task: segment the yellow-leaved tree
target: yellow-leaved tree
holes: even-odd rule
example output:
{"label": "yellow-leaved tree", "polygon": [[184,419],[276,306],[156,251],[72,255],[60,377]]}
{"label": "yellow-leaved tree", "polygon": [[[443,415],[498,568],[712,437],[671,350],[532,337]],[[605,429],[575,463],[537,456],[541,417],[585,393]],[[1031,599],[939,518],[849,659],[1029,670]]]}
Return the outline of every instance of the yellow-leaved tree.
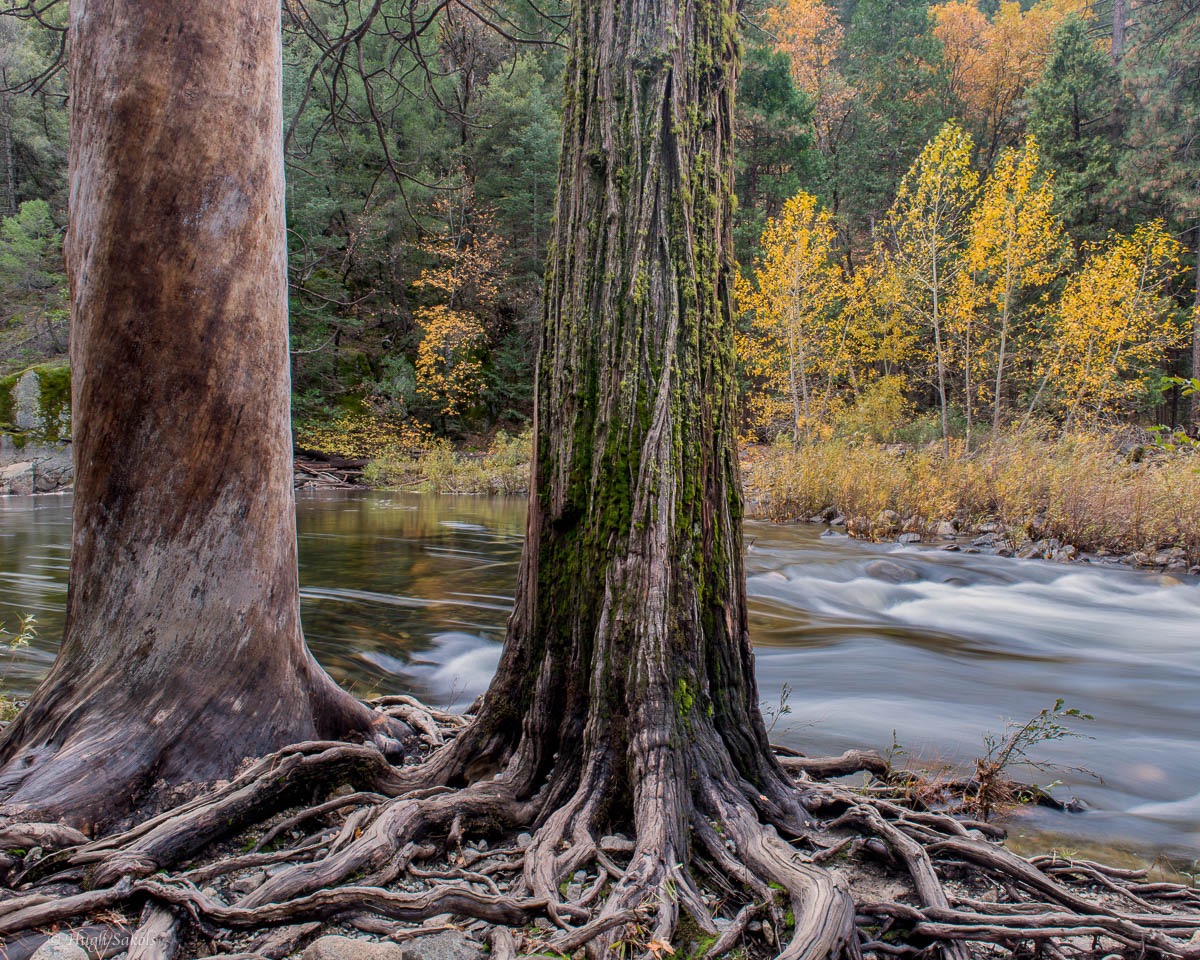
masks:
{"label": "yellow-leaved tree", "polygon": [[[1093,249],[1082,269],[1069,280],[1056,312],[1054,332],[1055,346],[1044,359],[1042,387],[1052,382],[1066,412],[1065,426],[1119,411],[1145,390],[1148,376],[1169,350],[1184,345],[1189,329],[1171,292],[1182,276],[1181,247],[1159,220],[1138,227],[1131,235],[1113,235],[1107,242]],[[1043,393],[1040,387],[1030,406],[1031,414]]]}
{"label": "yellow-leaved tree", "polygon": [[[1059,275],[1066,246],[1062,226],[1052,210],[1053,198],[1051,177],[1041,169],[1037,143],[1029,136],[1022,150],[1006,149],[983,185],[979,199],[970,216],[966,260],[969,270],[961,274],[959,315],[965,322],[968,342],[974,316],[982,314],[990,321],[985,329],[994,365],[992,400],[993,411],[992,436],[999,431],[1005,396],[1005,376],[1010,362],[1011,344],[1031,331],[1019,322],[1032,320],[1031,295]],[[969,384],[971,359],[969,350],[963,358]],[[969,447],[971,390],[967,389]]]}
{"label": "yellow-leaved tree", "polygon": [[441,227],[423,240],[418,249],[434,263],[423,270],[412,286],[431,294],[437,301],[417,307],[412,314],[422,334],[414,365],[417,395],[426,409],[445,421],[463,416],[480,402],[486,383],[483,370],[488,338],[480,313],[490,310],[496,298],[504,241],[492,231],[489,215],[472,202],[472,192],[468,186],[440,197],[433,205]]}
{"label": "yellow-leaved tree", "polygon": [[762,253],[755,268],[753,285],[742,285],[739,307],[750,320],[749,331],[740,341],[744,366],[763,386],[752,407],[752,414],[763,427],[790,406],[793,438],[810,437],[814,426],[825,421],[839,374],[845,369],[848,330],[838,308],[842,295],[842,271],[837,261],[836,228],[832,217],[812,195],[802,192],[787,201],[778,217],[769,220],[762,235]]}
{"label": "yellow-leaved tree", "polygon": [[890,281],[901,306],[912,323],[932,336],[933,381],[938,397],[944,452],[949,455],[948,319],[953,296],[965,265],[968,215],[978,188],[978,176],[971,166],[972,137],[952,120],[927,144],[902,180],[896,198],[883,223],[883,260],[891,274]]}
{"label": "yellow-leaved tree", "polygon": [[415,368],[418,394],[427,405],[449,420],[467,412],[478,402],[484,388],[483,359],[487,336],[477,316],[439,304],[420,308],[415,312],[424,332],[418,347]]}

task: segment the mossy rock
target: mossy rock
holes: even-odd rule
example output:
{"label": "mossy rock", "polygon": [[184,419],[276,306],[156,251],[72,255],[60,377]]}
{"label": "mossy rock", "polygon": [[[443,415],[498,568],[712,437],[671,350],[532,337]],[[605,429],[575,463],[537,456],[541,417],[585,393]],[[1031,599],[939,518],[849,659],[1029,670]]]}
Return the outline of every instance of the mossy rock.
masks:
{"label": "mossy rock", "polygon": [[0,433],[8,436],[15,447],[20,448],[31,442],[50,444],[62,444],[70,441],[70,369],[64,364],[48,363],[31,367],[19,373],[0,379]]}

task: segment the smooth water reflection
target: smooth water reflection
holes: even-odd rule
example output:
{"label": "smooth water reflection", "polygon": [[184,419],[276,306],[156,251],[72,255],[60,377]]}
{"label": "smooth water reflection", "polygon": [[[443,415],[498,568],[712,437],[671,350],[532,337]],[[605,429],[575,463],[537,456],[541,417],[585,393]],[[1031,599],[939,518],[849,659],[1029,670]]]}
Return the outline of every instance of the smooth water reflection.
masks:
{"label": "smooth water reflection", "polygon": [[[1103,777],[1103,783],[1079,771],[1028,772],[1040,782],[1059,779],[1093,808],[1084,815],[1030,814],[1025,827],[1098,842],[1125,841],[1191,858],[1200,852],[1200,588],[1156,575],[861,543],[822,534],[821,527],[749,523],[746,528],[748,577],[761,697],[769,710],[789,686],[788,712],[778,719],[772,738],[816,754],[864,745],[886,750],[894,737],[913,757],[964,765],[980,753],[983,733],[1001,731],[1005,718],[1027,718],[1060,697],[1097,718],[1079,728],[1094,739],[1068,739],[1038,747],[1037,755],[1065,767],[1086,767]],[[316,655],[339,680],[362,694],[412,691],[435,702],[463,707],[485,688],[497,661],[519,560],[525,508],[522,500],[348,492],[302,496],[298,509],[305,633]],[[10,693],[26,693],[50,665],[61,629],[69,539],[69,499],[0,497],[0,618],[11,628],[22,611],[36,613],[43,640],[0,666]]]}

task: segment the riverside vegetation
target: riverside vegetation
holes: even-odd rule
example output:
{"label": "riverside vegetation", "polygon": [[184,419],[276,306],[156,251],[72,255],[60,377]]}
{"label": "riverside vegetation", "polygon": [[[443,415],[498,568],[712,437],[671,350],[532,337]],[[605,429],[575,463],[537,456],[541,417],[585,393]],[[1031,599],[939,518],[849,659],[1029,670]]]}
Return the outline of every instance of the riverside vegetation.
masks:
{"label": "riverside vegetation", "polygon": [[[780,522],[807,520],[833,521],[855,537],[943,541],[982,537],[981,546],[1002,554],[1072,561],[1085,554],[1184,572],[1200,563],[1200,461],[1192,444],[1166,444],[1147,432],[1078,429],[1064,433],[1040,422],[1024,430],[1008,429],[966,454],[962,439],[954,440],[947,458],[939,441],[888,442],[847,429],[825,440],[796,444],[784,436],[773,444],[745,444],[742,455],[742,482],[748,517]],[[528,490],[531,436],[498,434],[487,448],[456,450],[447,440],[376,434],[376,445],[361,446],[347,440],[348,433],[305,434],[306,445],[333,455],[350,451],[369,460],[363,478],[372,486],[461,494],[518,494]],[[928,435],[930,424],[914,423],[897,428],[898,434]]]}

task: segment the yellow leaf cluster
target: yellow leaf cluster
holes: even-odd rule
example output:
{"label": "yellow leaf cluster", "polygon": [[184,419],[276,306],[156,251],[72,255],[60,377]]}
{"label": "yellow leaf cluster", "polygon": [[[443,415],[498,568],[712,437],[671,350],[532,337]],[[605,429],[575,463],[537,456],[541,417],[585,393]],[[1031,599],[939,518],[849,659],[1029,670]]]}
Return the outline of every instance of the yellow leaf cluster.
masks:
{"label": "yellow leaf cluster", "polygon": [[1083,268],[1069,280],[1056,312],[1054,337],[1059,348],[1044,362],[1044,369],[1064,397],[1069,420],[1094,418],[1119,408],[1142,388],[1144,370],[1161,359],[1167,350],[1183,345],[1188,332],[1169,294],[1182,271],[1180,244],[1167,233],[1161,220],[1140,226],[1129,236],[1114,235],[1108,242],[1092,250]]}
{"label": "yellow leaf cluster", "polygon": [[[1042,170],[1036,140],[1028,136],[1022,150],[1006,149],[981,189],[979,198],[970,215],[964,259],[966,268],[953,295],[951,328],[959,340],[968,418],[980,401],[992,401],[993,431],[998,430],[1005,397],[1005,377],[1023,351],[1035,350],[1039,344],[1030,337],[1038,318],[1035,302],[1030,304],[1030,295],[1060,275],[1066,246],[1063,228],[1053,211],[1052,178]],[[990,383],[990,396],[984,383]]]}
{"label": "yellow leaf cluster", "polygon": [[466,412],[478,402],[483,390],[482,354],[486,343],[485,331],[478,318],[470,314],[452,309],[443,303],[417,309],[415,316],[423,331],[414,366],[417,379],[417,391],[427,403],[445,417],[456,417]]}
{"label": "yellow leaf cluster", "polygon": [[751,278],[741,278],[736,292],[742,319],[736,345],[750,388],[745,407],[751,434],[766,439],[786,431],[798,442],[831,435],[894,437],[913,397],[935,398],[945,450],[950,450],[950,420],[965,412],[967,448],[980,410],[988,409],[995,438],[1010,410],[1026,421],[1038,408],[1075,421],[1120,412],[1144,392],[1149,378],[1186,339],[1186,321],[1173,296],[1181,274],[1179,245],[1157,221],[1090,249],[1073,272],[1070,245],[1052,208],[1053,178],[1042,166],[1036,140],[1003,151],[982,186],[971,164],[972,137],[952,121],[927,145],[905,177],[869,256],[858,260],[852,273],[844,268],[834,218],[807,192],[794,196],[764,229],[761,255]]}
{"label": "yellow leaf cluster", "polygon": [[762,253],[755,270],[753,284],[743,281],[738,289],[740,309],[749,321],[749,330],[738,343],[745,369],[758,380],[761,389],[755,394],[753,420],[764,425],[782,418],[790,419],[796,435],[810,432],[813,424],[824,421],[838,377],[847,365],[848,330],[840,306],[844,285],[836,249],[836,229],[831,213],[819,207],[815,196],[802,192],[787,201],[779,216],[768,221],[762,237]]}
{"label": "yellow leaf cluster", "polygon": [[450,305],[458,305],[465,297],[481,303],[494,299],[498,291],[498,278],[505,244],[502,238],[493,232],[491,218],[487,211],[471,208],[468,213],[460,208],[464,201],[449,194],[435,202],[434,207],[441,223],[438,230],[424,238],[418,245],[422,253],[434,259],[436,265],[424,269],[413,283],[414,288],[438,291]]}
{"label": "yellow leaf cluster", "polygon": [[296,444],[301,448],[332,456],[339,456],[354,459],[375,459],[385,455],[399,453],[414,455],[426,451],[434,441],[427,426],[409,418],[398,420],[363,411],[355,413],[347,412],[329,421],[311,421],[296,424]]}

